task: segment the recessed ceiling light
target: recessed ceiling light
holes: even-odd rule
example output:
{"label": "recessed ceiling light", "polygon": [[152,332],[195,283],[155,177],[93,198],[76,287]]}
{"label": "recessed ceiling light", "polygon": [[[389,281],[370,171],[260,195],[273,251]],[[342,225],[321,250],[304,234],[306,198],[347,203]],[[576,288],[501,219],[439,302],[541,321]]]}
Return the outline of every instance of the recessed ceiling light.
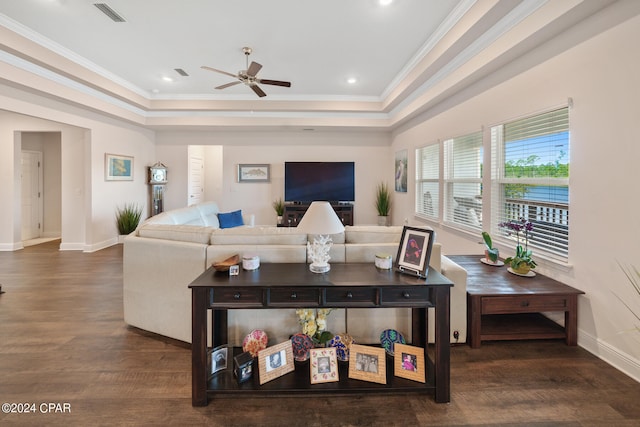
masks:
{"label": "recessed ceiling light", "polygon": [[163,80],[167,82],[173,82],[173,78],[166,76],[165,76],[161,78],[163,79]]}
{"label": "recessed ceiling light", "polygon": [[386,6],[392,3],[393,0],[379,0],[379,4],[383,6]]}
{"label": "recessed ceiling light", "polygon": [[353,77],[351,77],[347,79],[347,83],[352,84],[354,84],[358,82],[357,78]]}

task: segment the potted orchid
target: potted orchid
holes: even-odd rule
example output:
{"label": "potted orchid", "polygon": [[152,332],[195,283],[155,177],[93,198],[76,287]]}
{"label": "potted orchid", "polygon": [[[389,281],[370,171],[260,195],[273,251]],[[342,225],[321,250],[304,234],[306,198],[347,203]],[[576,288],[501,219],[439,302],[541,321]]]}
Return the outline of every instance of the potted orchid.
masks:
{"label": "potted orchid", "polygon": [[[522,275],[526,275],[537,266],[536,262],[532,259],[532,250],[528,250],[528,242],[529,234],[533,229],[533,224],[529,221],[521,218],[517,221],[512,220],[505,222],[499,224],[499,227],[507,229],[508,234],[510,235],[515,233],[517,243],[515,256],[506,258],[504,263],[509,265],[514,273]],[[523,233],[524,241],[524,248],[520,243],[520,233]]]}

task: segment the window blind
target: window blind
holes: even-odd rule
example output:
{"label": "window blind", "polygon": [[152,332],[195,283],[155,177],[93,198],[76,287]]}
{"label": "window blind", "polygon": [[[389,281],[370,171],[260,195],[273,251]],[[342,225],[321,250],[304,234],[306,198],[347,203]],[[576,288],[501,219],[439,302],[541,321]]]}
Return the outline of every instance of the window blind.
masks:
{"label": "window blind", "polygon": [[440,143],[434,143],[434,144],[416,149],[416,205],[415,210],[417,215],[436,220],[439,218],[439,212],[440,186],[439,182],[440,176]]}
{"label": "window blind", "polygon": [[513,220],[525,219],[532,222],[534,227],[529,237],[529,247],[539,249],[551,257],[564,261],[568,260],[569,224],[569,122],[568,107],[492,127],[491,132],[492,170],[492,233],[505,239],[512,238],[498,224]]}
{"label": "window blind", "polygon": [[444,198],[445,222],[452,226],[478,231],[482,229],[482,165],[483,157],[482,132],[478,131],[473,133],[444,141],[444,150],[443,154],[444,166]]}

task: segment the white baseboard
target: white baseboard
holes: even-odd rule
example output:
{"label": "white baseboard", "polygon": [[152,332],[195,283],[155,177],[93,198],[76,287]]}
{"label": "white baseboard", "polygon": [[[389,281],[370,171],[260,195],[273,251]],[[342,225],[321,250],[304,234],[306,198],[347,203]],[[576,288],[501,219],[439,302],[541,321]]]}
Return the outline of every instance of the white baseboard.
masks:
{"label": "white baseboard", "polygon": [[607,343],[602,341],[596,337],[579,330],[578,337],[578,344],[585,349],[596,356],[632,378],[636,381],[640,382],[640,360],[637,359],[623,352]]}

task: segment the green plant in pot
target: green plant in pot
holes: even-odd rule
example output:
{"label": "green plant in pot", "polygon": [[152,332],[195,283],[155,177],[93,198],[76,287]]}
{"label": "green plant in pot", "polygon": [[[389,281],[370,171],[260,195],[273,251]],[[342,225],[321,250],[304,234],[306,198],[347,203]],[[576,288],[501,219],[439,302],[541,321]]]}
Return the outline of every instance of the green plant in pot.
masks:
{"label": "green plant in pot", "polygon": [[285,206],[284,201],[281,199],[283,198],[279,198],[274,201],[273,200],[272,206],[276,212],[278,218],[277,219],[277,223],[279,224],[282,222],[282,218],[284,214],[284,210]]}
{"label": "green plant in pot", "polygon": [[[505,222],[499,224],[499,227],[507,229],[508,234],[512,234],[515,233],[517,243],[515,256],[506,258],[504,263],[509,265],[514,273],[524,275],[528,274],[530,270],[535,268],[537,266],[536,262],[532,259],[532,250],[528,250],[528,242],[529,234],[533,229],[533,224],[529,221],[521,218],[517,221],[512,220]],[[524,248],[520,243],[520,233],[523,233],[525,244]]]}
{"label": "green plant in pot", "polygon": [[129,234],[134,231],[137,227],[140,221],[142,214],[143,209],[139,205],[131,203],[133,204],[125,204],[123,208],[116,208],[116,222],[118,230],[120,235],[125,235]]}
{"label": "green plant in pot", "polygon": [[387,184],[382,182],[377,185],[376,190],[375,206],[379,217],[378,221],[378,225],[389,225],[389,215],[391,207],[391,196]]}
{"label": "green plant in pot", "polygon": [[499,253],[499,249],[494,247],[493,246],[491,237],[489,233],[482,231],[482,235],[485,246],[485,260],[494,264],[498,264]]}

